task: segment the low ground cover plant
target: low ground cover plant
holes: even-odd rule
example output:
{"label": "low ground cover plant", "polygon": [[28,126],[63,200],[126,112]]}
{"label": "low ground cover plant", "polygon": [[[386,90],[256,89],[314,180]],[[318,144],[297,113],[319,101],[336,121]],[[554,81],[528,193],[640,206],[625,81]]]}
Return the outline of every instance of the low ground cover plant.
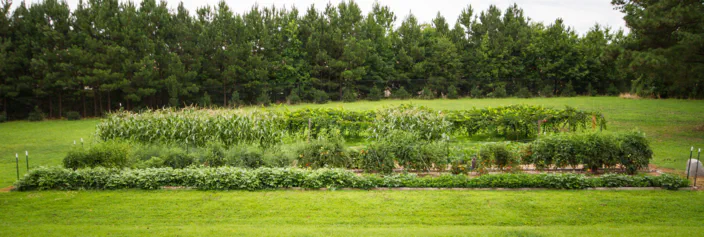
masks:
{"label": "low ground cover plant", "polygon": [[688,186],[688,180],[682,177],[666,174],[659,176],[634,176],[614,174],[593,177],[580,174],[492,174],[473,178],[463,175],[454,175],[448,174],[435,177],[421,177],[414,174],[399,174],[383,176],[371,174],[358,175],[345,169],[333,169],[265,168],[251,169],[228,167],[200,167],[181,169],[163,168],[129,169],[90,168],[73,170],[57,167],[40,167],[32,170],[13,185],[19,191],[38,190],[86,190],[127,189],[131,188],[152,190],[168,186],[190,187],[200,190],[255,190],[285,188],[327,189],[350,188],[362,189],[404,187],[431,188],[538,188],[561,189],[581,189],[599,187],[660,187],[668,189],[675,189]]}

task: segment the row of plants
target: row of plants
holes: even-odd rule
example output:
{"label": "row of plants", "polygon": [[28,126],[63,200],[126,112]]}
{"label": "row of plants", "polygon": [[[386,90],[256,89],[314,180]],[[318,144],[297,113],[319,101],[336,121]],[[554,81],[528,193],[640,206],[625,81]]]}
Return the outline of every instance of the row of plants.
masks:
{"label": "row of plants", "polygon": [[647,167],[652,157],[652,151],[644,134],[637,132],[614,133],[602,132],[560,134],[542,137],[529,143],[508,142],[486,143],[482,145],[453,144],[447,139],[427,140],[420,133],[397,129],[388,131],[384,136],[378,136],[365,146],[349,148],[339,130],[322,130],[318,136],[306,142],[280,145],[264,148],[260,146],[243,144],[231,146],[227,146],[220,143],[210,143],[203,147],[186,149],[177,146],[159,145],[147,145],[125,142],[117,140],[100,143],[87,149],[79,148],[71,150],[64,160],[64,167],[75,169],[87,167],[148,168],[162,167],[181,168],[192,166],[207,166],[212,167],[229,166],[250,168],[267,167],[337,168],[358,169],[371,173],[392,173],[397,169],[414,172],[436,171],[460,174],[475,170],[481,174],[494,170],[505,172],[518,171],[527,166],[540,170],[571,167],[596,172],[604,168],[620,168],[631,175]]}
{"label": "row of plants", "polygon": [[15,183],[15,188],[20,191],[39,190],[87,190],[128,189],[132,188],[150,190],[159,189],[165,186],[177,186],[194,188],[200,190],[257,190],[287,188],[327,189],[354,188],[364,189],[405,187],[422,188],[538,188],[561,189],[580,189],[600,187],[660,187],[672,190],[688,186],[688,180],[682,177],[666,174],[659,176],[633,176],[613,174],[592,177],[578,174],[502,174],[486,175],[474,178],[463,175],[454,175],[448,174],[435,177],[422,177],[412,174],[401,174],[382,176],[371,174],[358,175],[350,171],[342,169],[324,169],[268,168],[248,169],[229,167],[221,167],[217,168],[205,167],[178,169],[167,168],[123,169],[94,168],[73,170],[57,167],[40,167],[32,170]]}
{"label": "row of plants", "polygon": [[530,143],[514,145],[512,146],[505,143],[493,143],[482,146],[478,153],[479,172],[485,172],[489,169],[495,168],[504,171],[520,169],[520,165],[531,165],[540,170],[570,167],[574,169],[580,166],[589,171],[596,172],[600,169],[620,167],[629,174],[635,174],[639,170],[647,167],[653,154],[645,134],[638,132],[610,133],[605,132],[561,134],[541,137]]}
{"label": "row of plants", "polygon": [[307,133],[315,137],[322,130],[339,130],[345,138],[365,137],[375,139],[393,130],[402,130],[418,132],[425,140],[435,140],[442,139],[454,134],[469,136],[487,134],[513,140],[535,138],[539,132],[581,131],[590,128],[605,128],[606,120],[597,112],[579,111],[569,107],[563,110],[553,109],[538,106],[516,105],[494,108],[440,111],[411,105],[401,105],[373,111],[348,111],[340,109],[310,109],[295,111],[200,110],[189,108],[181,110],[166,109],[134,113],[122,111],[111,114],[97,126],[97,137],[103,140],[120,139],[151,143],[181,144],[186,143],[196,146],[203,146],[210,142],[220,142],[226,145],[249,143],[257,143],[265,147],[281,143],[286,135]]}

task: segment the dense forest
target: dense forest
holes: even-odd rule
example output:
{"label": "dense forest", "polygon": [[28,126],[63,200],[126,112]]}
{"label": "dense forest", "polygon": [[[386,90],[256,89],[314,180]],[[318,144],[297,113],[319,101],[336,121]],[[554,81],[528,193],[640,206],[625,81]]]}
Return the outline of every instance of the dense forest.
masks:
{"label": "dense forest", "polygon": [[562,96],[631,93],[658,98],[704,98],[704,5],[701,0],[628,1],[613,0],[614,10],[623,11],[630,34],[597,25],[580,35],[560,19],[547,23],[532,21],[517,4],[502,10],[494,6],[481,11],[466,6],[456,22],[449,22],[440,13],[429,23],[420,22],[411,14],[400,16],[378,3],[365,15],[354,1],[329,4],[321,12],[313,6],[303,10],[255,6],[248,10],[230,9],[226,3],[202,7],[192,14],[181,4],[175,7],[153,0],[145,0],[138,4],[113,0],[82,0],[73,11],[64,1],[46,0],[28,5],[23,2],[13,9],[10,0],[2,0],[0,23],[0,106],[8,118],[21,119],[36,108],[51,117],[63,117],[69,111],[76,111],[85,116],[97,116],[119,108],[134,110],[167,106],[202,105],[230,106],[307,101],[322,103],[331,100],[379,99],[389,93],[395,97],[421,96],[425,98],[450,97]]}

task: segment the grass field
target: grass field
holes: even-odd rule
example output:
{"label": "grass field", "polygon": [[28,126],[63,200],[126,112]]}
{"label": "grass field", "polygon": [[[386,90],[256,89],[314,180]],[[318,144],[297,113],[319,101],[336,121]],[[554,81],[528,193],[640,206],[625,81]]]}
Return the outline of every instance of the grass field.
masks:
{"label": "grass field", "polygon": [[[245,192],[151,191],[124,190],[120,191],[38,192],[0,192],[0,236],[84,236],[107,235],[116,236],[155,235],[174,236],[185,235],[230,236],[235,235],[322,236],[376,235],[395,236],[461,235],[474,236],[695,236],[704,234],[704,193],[685,191],[382,191],[280,191]],[[676,100],[630,100],[608,97],[578,97],[574,98],[424,100],[366,102],[292,106],[287,109],[311,107],[341,107],[352,110],[377,108],[404,103],[411,103],[439,109],[459,109],[516,104],[544,105],[550,107],[572,106],[584,110],[597,110],[603,112],[609,121],[609,130],[617,131],[638,129],[647,133],[655,153],[654,164],[683,171],[690,146],[704,147],[704,101]],[[74,141],[83,137],[89,147],[98,119],[80,121],[12,122],[0,123],[0,187],[7,187],[16,180],[14,154],[30,150],[30,166],[58,165]],[[22,156],[20,171],[25,174],[24,161]]]}
{"label": "grass field", "polygon": [[73,236],[77,234],[84,236],[174,236],[193,235],[216,236],[249,235],[302,236],[446,236],[450,235],[475,236],[697,236],[704,232],[704,192],[674,191],[273,191],[251,192],[155,191],[128,191],[101,191],[63,192],[57,191],[0,193],[3,210],[0,214],[0,236]]}

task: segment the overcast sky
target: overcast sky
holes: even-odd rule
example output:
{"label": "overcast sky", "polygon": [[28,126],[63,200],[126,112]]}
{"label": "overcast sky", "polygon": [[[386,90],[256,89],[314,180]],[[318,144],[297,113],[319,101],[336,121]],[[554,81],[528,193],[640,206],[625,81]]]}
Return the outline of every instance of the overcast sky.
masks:
{"label": "overcast sky", "polygon": [[[515,2],[524,10],[524,15],[535,21],[544,22],[546,25],[558,18],[562,18],[567,25],[572,27],[580,34],[584,34],[596,23],[610,26],[615,30],[622,28],[626,31],[625,23],[622,18],[623,14],[613,8],[609,0],[475,0],[456,1],[451,0],[378,0],[383,5],[389,6],[397,16],[397,25],[411,12],[422,22],[430,22],[439,11],[448,21],[451,29],[462,9],[471,4],[476,14],[487,9],[490,4],[497,5],[502,11]],[[304,14],[306,8],[313,4],[319,9],[323,8],[330,2],[337,4],[341,0],[226,0],[227,4],[232,8],[234,12],[242,13],[248,10],[256,3],[262,6],[291,7],[295,5],[299,10],[300,14]],[[215,5],[221,0],[183,0],[184,6],[193,12],[199,7],[207,5]],[[355,0],[365,13],[370,10],[375,0]],[[170,8],[175,8],[181,0],[166,0]],[[74,10],[78,0],[66,0]],[[19,4],[20,0],[14,0],[15,4]],[[34,3],[39,0],[29,0]],[[139,4],[140,0],[134,1]]]}

